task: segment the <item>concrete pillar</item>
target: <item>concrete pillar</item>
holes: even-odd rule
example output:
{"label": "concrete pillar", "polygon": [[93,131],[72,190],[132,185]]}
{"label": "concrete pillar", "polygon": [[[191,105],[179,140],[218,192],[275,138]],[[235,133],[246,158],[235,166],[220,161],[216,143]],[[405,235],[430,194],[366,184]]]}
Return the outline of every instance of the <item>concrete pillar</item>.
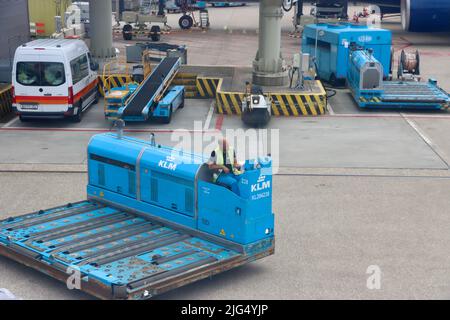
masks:
{"label": "concrete pillar", "polygon": [[283,16],[283,10],[281,6],[283,0],[260,0],[259,21],[259,46],[257,54],[253,64],[253,82],[256,84],[266,86],[279,86],[286,85],[288,77],[287,76],[287,71],[284,70],[284,61],[281,55],[281,20]]}
{"label": "concrete pillar", "polygon": [[91,0],[89,5],[90,23],[91,52],[94,57],[101,59],[115,57],[115,50],[113,47],[112,24],[112,0]]}

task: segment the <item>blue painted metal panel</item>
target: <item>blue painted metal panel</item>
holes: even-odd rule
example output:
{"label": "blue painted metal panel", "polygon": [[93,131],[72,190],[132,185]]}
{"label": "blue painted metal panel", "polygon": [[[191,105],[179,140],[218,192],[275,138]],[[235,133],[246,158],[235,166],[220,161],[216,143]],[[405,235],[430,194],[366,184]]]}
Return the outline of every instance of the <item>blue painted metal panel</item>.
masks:
{"label": "blue painted metal panel", "polygon": [[272,184],[271,165],[270,161],[262,159],[258,162],[263,163],[263,170],[252,168],[249,164],[239,181],[240,196],[238,196],[231,191],[221,186],[208,182],[200,181],[198,189],[199,193],[198,201],[199,205],[199,220],[198,224],[200,230],[210,233],[241,244],[247,244],[274,236],[274,216],[272,212]]}
{"label": "blue painted metal panel", "polygon": [[[333,73],[337,80],[345,80],[349,63],[350,47],[354,44],[355,46],[367,49],[371,48],[374,52],[374,56],[382,63],[385,77],[389,76],[389,72],[391,52],[392,36],[390,30],[371,28],[364,25],[356,25],[348,23],[332,24],[319,23],[305,26],[303,33],[302,46],[302,52],[308,53],[312,56],[316,56],[319,76],[325,80],[330,80]],[[316,49],[316,38],[317,40],[317,52]]]}
{"label": "blue painted metal panel", "polygon": [[[89,150],[89,178],[88,195],[144,212],[165,219],[218,236],[226,234],[225,238],[244,245],[273,235],[272,190],[271,159],[259,159],[260,167],[256,168],[248,162],[239,182],[240,196],[222,186],[213,184],[208,181],[199,181],[198,174],[208,157],[166,147],[153,145],[149,142],[127,137],[120,139],[114,134],[108,133],[95,136],[91,140]],[[131,183],[136,183],[134,193],[128,192]],[[104,166],[104,173],[97,168]]]}
{"label": "blue painted metal panel", "polygon": [[184,86],[175,86],[170,89],[152,112],[152,117],[157,118],[169,118],[172,112],[174,112],[184,104],[184,93],[185,91]]}
{"label": "blue painted metal panel", "polygon": [[[106,190],[137,199],[136,193],[140,190],[139,199],[155,206],[170,210],[171,219],[180,220],[175,213],[193,217],[195,212],[194,204],[195,182],[196,175],[199,168],[205,161],[203,157],[178,150],[161,146],[153,146],[150,142],[126,137],[118,139],[116,135],[107,133],[99,135],[93,137],[88,148],[89,156],[89,177],[90,185]],[[140,175],[139,180],[141,185],[137,187],[138,173]],[[181,223],[186,223],[185,219],[181,218]],[[194,226],[192,220],[189,225]],[[132,206],[129,202],[124,204]],[[104,167],[103,171],[98,169]],[[127,192],[131,190],[135,192]]]}

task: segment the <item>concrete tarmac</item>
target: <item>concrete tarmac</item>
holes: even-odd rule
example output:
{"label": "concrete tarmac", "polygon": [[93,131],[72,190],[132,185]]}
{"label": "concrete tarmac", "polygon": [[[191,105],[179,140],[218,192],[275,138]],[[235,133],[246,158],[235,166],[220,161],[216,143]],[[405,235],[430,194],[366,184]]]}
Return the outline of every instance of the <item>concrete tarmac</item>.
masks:
{"label": "concrete tarmac", "polygon": [[[274,182],[274,211],[276,215],[276,255],[159,296],[160,299],[450,299],[450,256],[448,252],[450,218],[448,214],[450,177],[395,177],[395,170],[392,177],[319,176],[297,175],[276,176]],[[38,173],[1,173],[0,178],[0,202],[2,206],[0,218],[5,218],[12,213],[24,213],[82,199],[85,193],[86,174]],[[5,258],[0,257],[0,284],[24,299],[90,299],[91,297],[76,291],[69,291],[64,284]],[[367,267],[377,265],[381,270],[381,289],[369,290],[366,285],[368,276]]]}
{"label": "concrete tarmac", "polygon": [[[337,95],[329,100],[329,114],[320,117],[294,118],[273,117],[269,125],[269,137],[278,137],[273,146],[270,140],[263,142],[265,150],[274,152],[279,170],[274,179],[273,209],[276,216],[276,252],[273,256],[162,295],[159,299],[450,299],[450,217],[448,213],[450,182],[450,115],[446,112],[433,113],[386,111],[370,112],[358,109],[346,90],[338,90]],[[85,113],[82,123],[75,124],[69,121],[37,121],[22,123],[15,117],[0,121],[0,219],[84,199],[86,182],[86,148],[91,135],[111,131],[112,124],[104,119],[102,101]],[[210,9],[211,31],[174,32],[163,36],[162,41],[188,45],[188,63],[199,65],[227,65],[250,66],[256,52],[257,6],[252,5],[245,8]],[[174,139],[179,128],[193,135],[197,131],[208,137],[229,130],[247,129],[238,116],[222,116],[212,113],[211,100],[187,100],[184,109],[177,111],[171,124],[165,125],[150,122],[127,125],[125,134],[147,139],[155,131],[158,143],[174,146],[179,142]],[[450,92],[450,70],[447,63],[450,53],[450,34],[414,34],[401,31],[398,18],[388,18],[382,24],[393,31],[395,52],[418,48],[422,55],[422,78],[435,77],[444,89]],[[92,299],[89,295],[67,289],[66,285],[0,256],[0,286],[25,299]],[[300,48],[301,39],[288,37],[291,27],[290,14],[283,18],[282,52],[288,61]],[[371,265],[381,270],[381,289],[368,289],[367,282]],[[116,43],[122,53],[127,42],[116,38]],[[169,23],[176,27],[178,15],[170,15]],[[204,140],[201,151],[208,155],[208,141]]]}

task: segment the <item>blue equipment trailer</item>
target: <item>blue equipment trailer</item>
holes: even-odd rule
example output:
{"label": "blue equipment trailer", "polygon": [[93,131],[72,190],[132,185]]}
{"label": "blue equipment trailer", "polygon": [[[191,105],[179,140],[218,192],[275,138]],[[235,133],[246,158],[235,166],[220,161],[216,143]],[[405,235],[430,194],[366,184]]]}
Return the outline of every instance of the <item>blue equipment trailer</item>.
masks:
{"label": "blue equipment trailer", "polygon": [[244,2],[228,2],[216,1],[212,1],[208,3],[213,7],[237,7],[246,6],[246,3]]}
{"label": "blue equipment trailer", "polygon": [[239,195],[220,185],[214,183],[204,157],[113,133],[95,135],[88,145],[88,173],[87,200],[7,219],[0,222],[0,254],[20,262],[65,282],[76,271],[80,272],[81,280],[80,290],[104,299],[145,299],[267,256],[274,253],[274,215],[272,211],[272,192],[271,159],[267,157],[252,161],[246,161],[244,174],[239,185]]}
{"label": "blue equipment trailer", "polygon": [[[165,57],[160,63],[144,81],[133,91],[123,107],[119,108],[117,113],[118,117],[126,121],[146,121],[153,116],[162,118],[160,109],[166,107],[158,105],[169,87],[171,82],[176,75],[181,64],[181,59],[177,57]],[[168,113],[164,112],[166,119],[170,118],[173,112],[178,108],[184,106],[184,87],[177,87],[171,91],[171,97],[175,99],[172,102],[165,99],[164,106],[170,105]],[[173,90],[175,90],[178,94],[174,94]],[[182,96],[182,100],[177,98]]]}
{"label": "blue equipment trailer", "polygon": [[383,78],[388,78],[391,70],[391,50],[392,36],[390,30],[370,28],[365,25],[359,25],[348,23],[330,24],[324,23],[305,25],[302,38],[302,53],[309,53],[311,57],[316,57],[317,73],[321,79],[329,82],[333,85],[340,83],[345,83],[349,62],[349,55],[352,49],[356,47],[363,49],[371,48],[375,57],[380,61],[383,67]]}
{"label": "blue equipment trailer", "polygon": [[403,81],[383,81],[383,67],[379,61],[375,58],[371,50],[356,50],[350,53],[350,61],[348,69],[347,83],[358,106],[362,108],[405,109],[437,110],[446,109],[450,106],[450,97],[445,91],[437,86],[437,82],[431,79],[427,82]]}

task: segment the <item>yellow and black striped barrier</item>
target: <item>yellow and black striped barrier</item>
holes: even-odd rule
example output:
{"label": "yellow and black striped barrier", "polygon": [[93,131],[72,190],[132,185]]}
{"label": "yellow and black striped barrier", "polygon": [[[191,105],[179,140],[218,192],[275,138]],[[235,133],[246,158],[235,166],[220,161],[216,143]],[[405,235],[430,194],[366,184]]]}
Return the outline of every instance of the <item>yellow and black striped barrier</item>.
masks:
{"label": "yellow and black striped barrier", "polygon": [[361,96],[359,100],[362,102],[366,103],[368,102],[375,103],[379,103],[383,101],[377,97],[373,97],[370,99],[366,98]]}
{"label": "yellow and black striped barrier", "polygon": [[0,118],[1,118],[8,114],[12,112],[12,88],[11,86],[7,86],[7,87],[1,90],[0,93]]}
{"label": "yellow and black striped barrier", "polygon": [[197,74],[191,73],[178,73],[174,80],[172,81],[172,85],[183,85],[185,88],[185,97],[188,98],[197,98],[199,94],[198,92],[197,83]]}
{"label": "yellow and black striped barrier", "polygon": [[204,98],[215,98],[219,84],[219,82],[220,84],[222,79],[220,78],[204,77],[197,77],[197,79],[196,83],[199,96],[199,97]]}
{"label": "yellow and black striped barrier", "polygon": [[241,103],[244,98],[244,94],[237,92],[220,92],[218,91],[216,95],[216,109],[217,113],[222,114],[226,114],[230,115],[234,114],[241,115]]}
{"label": "yellow and black striped barrier", "polygon": [[[241,104],[244,97],[244,92],[235,92],[221,91],[223,79],[215,77],[205,77],[192,73],[178,73],[171,84],[176,85],[184,85],[186,90],[186,98],[216,98],[216,112],[220,114],[241,115]],[[316,87],[316,93],[308,92],[294,92],[272,93],[268,94],[272,103],[272,115],[277,116],[316,116],[325,114],[327,109],[327,102],[326,93],[320,81],[313,81],[311,87]],[[100,76],[99,87],[100,92],[103,97],[105,88],[120,87],[132,81],[130,74],[116,74],[118,75]]]}
{"label": "yellow and black striped barrier", "polygon": [[[272,104],[272,114],[275,116],[316,116],[325,114],[327,109],[327,100],[325,91],[320,83],[316,83],[321,90],[317,93],[299,93],[295,92],[273,93],[268,93]],[[241,104],[245,94],[241,92],[227,92],[221,91],[221,81],[219,81],[216,97],[216,112],[220,114],[239,115],[241,114]]]}
{"label": "yellow and black striped barrier", "polygon": [[313,116],[322,115],[326,113],[326,107],[327,103],[326,98],[326,94],[309,94],[287,93],[278,93],[274,94],[270,94],[272,102],[272,114],[276,116]]}
{"label": "yellow and black striped barrier", "polygon": [[103,76],[99,76],[99,91],[100,93],[104,98],[105,94],[105,89],[119,87],[123,86],[128,83],[132,82],[132,78],[131,75],[127,74],[113,74],[115,75]]}

